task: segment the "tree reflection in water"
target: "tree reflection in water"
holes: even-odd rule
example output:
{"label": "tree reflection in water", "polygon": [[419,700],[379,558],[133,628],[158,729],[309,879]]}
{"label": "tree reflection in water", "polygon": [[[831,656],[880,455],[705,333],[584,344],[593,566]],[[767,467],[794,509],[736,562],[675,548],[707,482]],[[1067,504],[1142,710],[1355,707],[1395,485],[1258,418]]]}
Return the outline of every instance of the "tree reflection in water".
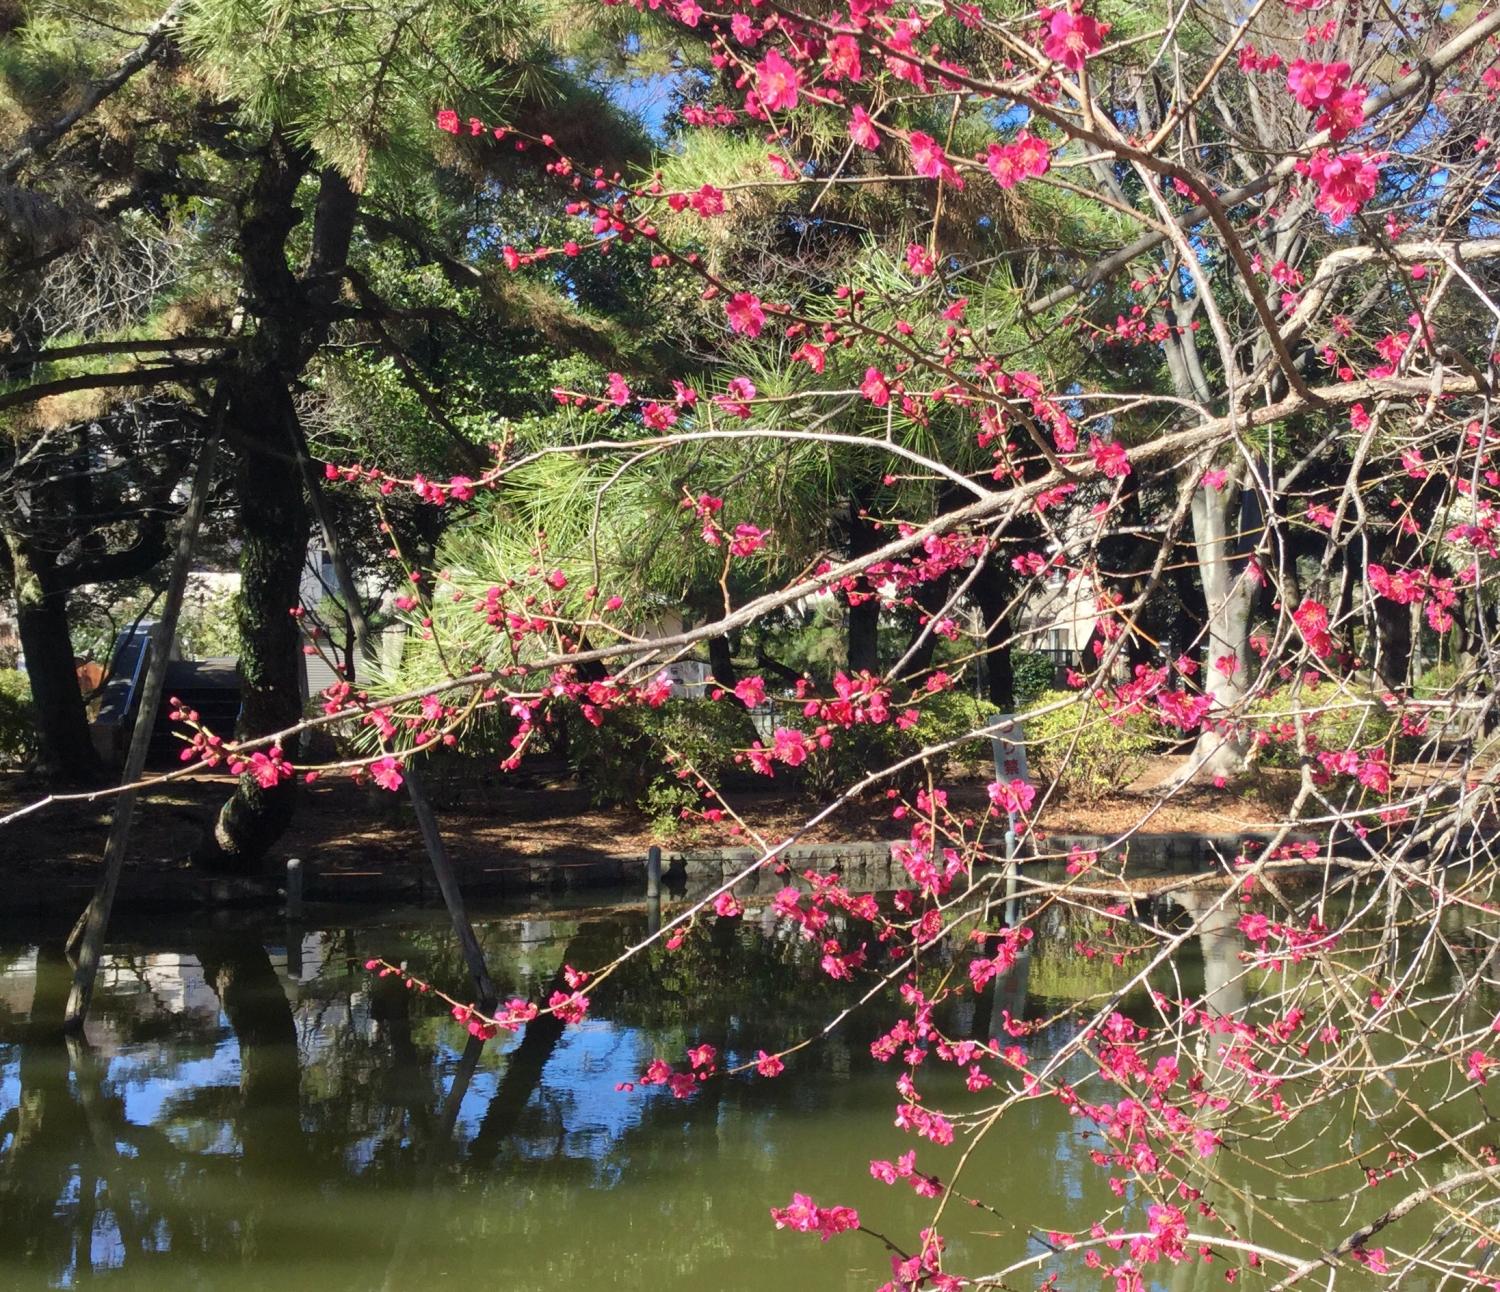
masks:
{"label": "tree reflection in water", "polygon": [[[924,1223],[930,1203],[869,1179],[864,1162],[918,1148],[922,1169],[943,1174],[957,1157],[893,1128],[892,1070],[870,1057],[883,1013],[861,1014],[790,1061],[786,1078],[712,1080],[683,1102],[659,1088],[618,1093],[656,1056],[680,1063],[687,1046],[709,1042],[730,1064],[817,1032],[850,1000],[852,990],[817,973],[818,943],[754,916],[695,935],[676,954],[653,949],[589,992],[594,1003],[586,1023],[566,1030],[539,1020],[516,1036],[479,1046],[431,1000],[361,970],[375,952],[422,964],[445,987],[462,989],[463,962],[444,935],[421,926],[311,932],[297,954],[283,955],[278,928],[156,930],[148,946],[117,949],[85,1041],[69,1047],[60,1030],[69,969],[54,946],[17,957],[0,946],[0,1126],[0,1288],[28,1292],[105,1275],[126,1292],[196,1289],[420,1292],[453,1280],[544,1290],[570,1287],[781,1292],[788,1286],[876,1286],[887,1277],[886,1255],[874,1246],[806,1244],[771,1230],[766,1213],[796,1190],[856,1206],[874,1228],[892,1232]],[[952,1212],[944,1227],[954,1251],[1001,1262],[1034,1250],[1032,1228],[1084,1223],[1120,1204],[1089,1157],[1098,1135],[1051,1099],[1021,1102],[970,1160],[967,1181],[999,1212]],[[985,991],[945,1001],[938,1021],[949,1036],[1000,1037],[1007,1015],[1039,1029],[1020,1041],[1037,1062],[1075,1036],[1081,1002],[1107,1000],[1134,970],[1074,950],[1099,927],[1092,913],[1039,912],[1036,938]],[[483,929],[486,955],[504,992],[546,998],[565,964],[594,966],[646,932],[645,909],[585,918],[543,915],[494,922]],[[1202,924],[1159,985],[1225,1014],[1254,1006],[1259,977],[1240,957],[1236,905],[1188,893],[1181,902]],[[950,1065],[926,1064],[919,1079],[954,1111],[985,1106]],[[1268,1203],[1217,1202],[1247,1235],[1265,1227]],[[1327,1154],[1350,1153],[1331,1101]],[[1152,1004],[1137,989],[1118,1008],[1145,1017]],[[1140,918],[1187,920],[1162,904]],[[943,953],[963,965],[961,935]],[[1251,1198],[1271,1183],[1244,1178]]]}

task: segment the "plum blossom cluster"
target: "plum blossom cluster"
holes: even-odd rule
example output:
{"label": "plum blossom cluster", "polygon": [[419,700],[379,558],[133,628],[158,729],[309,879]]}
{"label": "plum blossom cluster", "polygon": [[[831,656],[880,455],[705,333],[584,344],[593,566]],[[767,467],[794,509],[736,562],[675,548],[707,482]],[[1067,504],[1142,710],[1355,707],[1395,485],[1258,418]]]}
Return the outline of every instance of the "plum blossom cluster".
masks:
{"label": "plum blossom cluster", "polygon": [[771,1209],[771,1217],[777,1229],[787,1228],[800,1232],[817,1232],[825,1242],[835,1235],[860,1228],[858,1212],[850,1207],[839,1205],[824,1207],[817,1205],[806,1194],[794,1193],[791,1202],[785,1207]]}

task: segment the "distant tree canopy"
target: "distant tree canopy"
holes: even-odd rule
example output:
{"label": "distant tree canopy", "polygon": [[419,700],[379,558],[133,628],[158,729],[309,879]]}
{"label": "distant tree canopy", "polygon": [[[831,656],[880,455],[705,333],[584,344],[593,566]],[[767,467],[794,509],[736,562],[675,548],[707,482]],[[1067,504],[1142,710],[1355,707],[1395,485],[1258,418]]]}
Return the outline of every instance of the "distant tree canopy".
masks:
{"label": "distant tree canopy", "polygon": [[[630,354],[628,257],[519,282],[503,271],[499,248],[510,226],[532,233],[555,215],[537,206],[542,158],[525,150],[463,154],[432,128],[435,104],[454,97],[520,121],[545,114],[551,131],[618,163],[645,155],[641,129],[585,81],[566,43],[581,25],[564,7],[427,4],[355,19],[323,7],[176,3],[164,12],[113,3],[61,15],[46,3],[15,10],[0,41],[0,130],[4,131],[1,317],[8,343],[0,410],[9,431],[0,450],[0,578],[15,601],[39,719],[43,764],[67,780],[99,776],[72,664],[67,595],[81,584],[159,576],[193,462],[211,436],[224,442],[210,525],[239,557],[244,737],[288,726],[300,716],[297,631],[290,618],[311,524],[303,459],[349,456],[404,472],[474,470],[509,418],[534,412],[548,385],[538,372],[573,355]],[[249,784],[220,821],[217,850],[252,853],[280,828],[291,798]],[[352,560],[381,572],[388,544],[367,508],[331,501]],[[393,499],[386,519],[424,552],[436,533],[430,518]]]}

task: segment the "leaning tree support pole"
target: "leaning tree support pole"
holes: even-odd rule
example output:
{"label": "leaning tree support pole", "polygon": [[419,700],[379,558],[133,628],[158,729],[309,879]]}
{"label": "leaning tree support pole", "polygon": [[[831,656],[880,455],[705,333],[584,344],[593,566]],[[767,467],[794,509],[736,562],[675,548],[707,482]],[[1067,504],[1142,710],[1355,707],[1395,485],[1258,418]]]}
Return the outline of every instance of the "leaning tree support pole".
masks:
{"label": "leaning tree support pole", "polygon": [[68,944],[79,946],[73,985],[68,999],[64,1027],[75,1033],[82,1028],[91,1001],[105,935],[133,823],[138,789],[162,696],[190,564],[206,503],[220,436],[225,398],[221,388],[216,393],[209,434],[201,453],[181,529],[162,613],[153,635],[152,652],[114,812],[104,854],[103,871],[95,892]]}
{"label": "leaning tree support pole", "polygon": [[[477,937],[468,917],[461,892],[434,813],[416,769],[409,759],[403,771],[403,778],[425,848],[478,995],[480,1008],[488,1013],[499,1000]],[[329,554],[355,642],[354,654],[362,664],[369,659],[370,637],[368,621],[323,493],[322,484],[299,434],[297,449],[299,464],[326,549]],[[353,659],[347,661],[348,680],[353,682],[355,669]]]}

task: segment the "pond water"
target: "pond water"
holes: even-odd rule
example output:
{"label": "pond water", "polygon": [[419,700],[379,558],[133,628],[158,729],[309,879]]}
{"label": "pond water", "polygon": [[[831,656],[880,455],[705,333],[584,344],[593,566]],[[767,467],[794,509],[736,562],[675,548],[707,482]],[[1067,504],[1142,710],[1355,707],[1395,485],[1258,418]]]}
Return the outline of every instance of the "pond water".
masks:
{"label": "pond water", "polygon": [[[733,1062],[818,1032],[850,998],[846,987],[818,976],[807,946],[752,909],[746,919],[637,960],[595,992],[589,1020],[566,1031],[540,1025],[480,1048],[436,1004],[364,972],[366,958],[384,955],[459,993],[464,979],[453,940],[433,911],[320,926],[176,916],[118,930],[82,1046],[65,1042],[59,1028],[69,975],[56,943],[0,929],[0,1288],[20,1292],[98,1282],[117,1289],[413,1290],[452,1285],[524,1289],[712,1289],[875,1288],[889,1277],[889,1257],[876,1239],[856,1233],[829,1241],[773,1228],[767,1212],[797,1191],[858,1208],[867,1226],[908,1241],[931,1217],[935,1203],[870,1179],[869,1158],[895,1158],[918,1143],[893,1125],[897,1071],[870,1056],[880,1017],[856,1017],[790,1059],[783,1077],[712,1080],[684,1101],[659,1088],[618,1091],[658,1055],[679,1062],[687,1046],[708,1041]],[[1042,1248],[1032,1230],[1084,1225],[1118,1205],[1082,1122],[1047,1097],[1018,1105],[976,1151],[961,1182],[992,1209],[950,1203],[941,1225],[958,1266],[991,1270]],[[1027,1042],[1036,1061],[1072,1035],[1075,1001],[1109,988],[1122,970],[1072,954],[1072,936],[1043,926],[1036,943],[997,985],[948,1005],[940,1020],[951,1036],[991,1037],[1004,1014],[1055,1021]],[[597,965],[646,931],[646,911],[642,908],[484,915],[481,940],[504,993],[546,994],[561,964]],[[1217,933],[1190,944],[1175,968],[1184,989],[1208,991],[1229,992],[1233,952]],[[1283,1249],[1330,1232],[1314,1207],[1287,1204],[1274,1224],[1256,1207],[1235,1221],[1248,1237],[1269,1226]],[[985,1106],[951,1071],[925,1081],[952,1108]],[[1172,1288],[1224,1286],[1222,1268],[1182,1267]],[[1326,1152],[1358,1162],[1360,1130],[1344,1125]],[[946,1174],[958,1153],[922,1142],[920,1165]],[[1076,1286],[1099,1286],[1099,1275],[1069,1264]]]}

